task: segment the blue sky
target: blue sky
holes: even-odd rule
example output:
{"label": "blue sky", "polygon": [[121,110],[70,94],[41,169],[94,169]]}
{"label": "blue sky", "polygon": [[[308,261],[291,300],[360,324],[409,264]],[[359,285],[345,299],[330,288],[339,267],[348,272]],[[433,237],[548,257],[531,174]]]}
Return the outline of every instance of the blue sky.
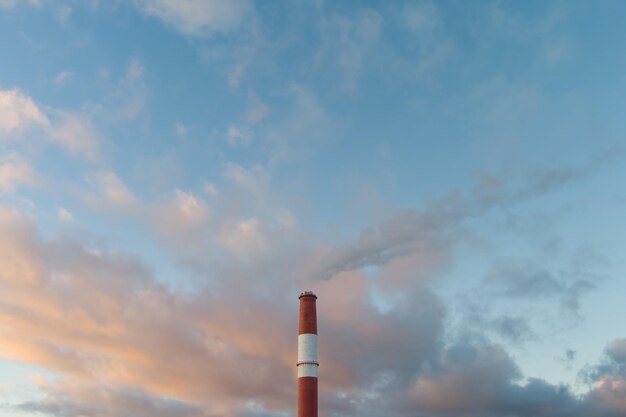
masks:
{"label": "blue sky", "polygon": [[480,415],[621,415],[626,411],[626,337],[623,323],[626,257],[624,162],[626,55],[623,2],[539,1],[258,2],[242,0],[134,0],[98,1],[0,0],[0,289],[0,415],[109,416],[127,415],[280,416],[294,413],[294,334],[298,292],[311,288],[320,296],[320,371],[321,415]]}

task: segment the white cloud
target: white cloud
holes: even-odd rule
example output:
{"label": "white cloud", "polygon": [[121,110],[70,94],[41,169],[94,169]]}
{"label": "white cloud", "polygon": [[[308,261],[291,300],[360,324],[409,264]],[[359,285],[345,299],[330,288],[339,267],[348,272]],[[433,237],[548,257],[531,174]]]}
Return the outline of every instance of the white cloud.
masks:
{"label": "white cloud", "polygon": [[31,6],[40,6],[41,2],[40,0],[0,0],[0,9],[10,9],[22,4],[27,4]]}
{"label": "white cloud", "polygon": [[266,105],[258,97],[253,91],[248,94],[248,107],[244,115],[244,120],[242,123],[235,125],[229,127],[226,132],[226,140],[229,145],[234,146],[247,146],[251,144],[254,136],[254,132],[253,127],[267,117],[268,109]]}
{"label": "white cloud", "polygon": [[28,162],[26,161],[20,156],[14,153],[10,153],[9,155],[0,158],[0,192],[11,193],[20,185],[26,185],[34,183],[35,179],[35,172]]}
{"label": "white cloud", "polygon": [[208,217],[208,210],[204,202],[190,193],[179,190],[175,190],[173,203],[170,207],[174,208],[179,219],[184,223],[188,225],[195,225],[202,224]]}
{"label": "white cloud", "polygon": [[18,89],[0,90],[0,137],[12,133],[16,132],[31,126],[47,127],[51,124],[49,120],[31,98],[25,95]]}
{"label": "white cloud", "polygon": [[250,3],[246,0],[135,0],[135,6],[145,14],[159,18],[167,25],[184,34],[198,36],[217,31],[228,31],[238,27],[250,9]]}
{"label": "white cloud", "polygon": [[269,112],[268,107],[261,101],[257,95],[252,92],[248,93],[248,105],[249,107],[246,113],[246,121],[249,125],[253,125],[258,123],[266,118]]}
{"label": "white cloud", "polygon": [[73,10],[70,6],[66,5],[61,5],[56,9],[55,14],[56,17],[59,22],[63,24],[67,23],[70,18],[73,11]]}
{"label": "white cloud", "polygon": [[381,14],[372,10],[361,10],[354,16],[345,16],[336,14],[324,22],[323,36],[321,48],[318,52],[316,58],[319,64],[327,58],[336,67],[341,75],[342,87],[345,91],[353,92],[356,88],[363,72],[371,64],[371,60],[375,58],[382,45],[381,40],[384,24],[384,20]]}
{"label": "white cloud", "polygon": [[145,106],[148,90],[144,80],[145,67],[139,58],[135,57],[129,61],[124,77],[119,81],[118,85],[112,88],[112,93],[104,103],[106,108],[110,109],[113,119],[117,121],[132,120],[137,118],[141,113]]}
{"label": "white cloud", "polygon": [[106,67],[101,67],[98,72],[98,81],[102,89],[107,92],[99,101],[91,103],[91,107],[100,120],[105,120],[109,123],[121,123],[136,119],[141,115],[146,105],[149,89],[144,79],[146,67],[139,57],[132,57],[118,76],[115,76],[112,70]]}
{"label": "white cloud", "polygon": [[432,32],[439,23],[439,19],[436,7],[432,4],[428,3],[421,3],[419,4],[407,5],[404,9],[402,15],[402,22],[407,28],[413,32],[417,33]]}
{"label": "white cloud", "polygon": [[250,255],[262,250],[265,246],[266,242],[265,234],[263,230],[263,226],[259,220],[255,218],[241,220],[231,224],[225,225],[220,232],[220,242],[222,246],[239,255]]}
{"label": "white cloud", "polygon": [[[18,89],[0,90],[0,139],[11,136],[31,127],[38,127],[44,130],[46,139],[59,145],[70,153],[79,155],[91,161],[97,157],[97,148],[95,131],[87,119],[75,113],[53,110],[49,112],[53,116],[52,121],[31,98],[25,95]],[[61,79],[68,77],[64,75]]]}
{"label": "white cloud", "polygon": [[135,196],[120,179],[115,172],[109,171],[104,171],[93,175],[87,178],[87,181],[94,186],[94,191],[87,195],[87,202],[91,205],[100,208],[111,207],[121,209],[130,209],[137,206],[138,200]]}
{"label": "white cloud", "polygon": [[143,75],[145,69],[143,65],[139,59],[135,57],[130,61],[127,69],[126,76],[127,80],[132,81],[140,80]]}
{"label": "white cloud", "polygon": [[252,133],[247,128],[243,127],[232,126],[227,129],[227,141],[229,145],[249,145],[251,141],[252,137]]}
{"label": "white cloud", "polygon": [[235,88],[239,87],[244,78],[245,72],[248,66],[248,62],[242,62],[237,64],[229,70],[227,77],[228,84],[231,88]]}
{"label": "white cloud", "polygon": [[270,174],[265,168],[259,165],[247,169],[236,163],[228,163],[225,167],[222,173],[222,176],[230,181],[241,189],[249,193],[256,195],[265,193],[268,191],[270,179]]}
{"label": "white cloud", "polygon": [[70,222],[74,220],[74,217],[70,211],[62,207],[59,207],[57,211],[57,217],[60,221],[65,222]]}
{"label": "white cloud", "polygon": [[50,136],[52,140],[60,145],[71,153],[83,156],[87,159],[92,160],[97,157],[96,134],[90,122],[86,119],[78,115],[71,113],[61,113],[58,121],[51,131]]}
{"label": "white cloud", "polygon": [[215,195],[219,194],[219,192],[215,184],[214,184],[210,182],[206,182],[204,185],[204,192],[210,195]]}
{"label": "white cloud", "polygon": [[201,247],[207,237],[206,228],[209,220],[210,210],[204,201],[190,192],[177,189],[168,195],[167,200],[156,206],[153,215],[153,223],[155,228],[168,242],[179,248],[191,249]]}
{"label": "white cloud", "polygon": [[310,90],[298,84],[291,84],[290,89],[291,103],[283,118],[273,125],[268,126],[265,136],[269,142],[271,153],[271,165],[308,156],[315,148],[334,140],[341,136],[342,126],[336,122],[321,104],[315,94]]}
{"label": "white cloud", "polygon": [[186,126],[182,124],[178,123],[175,125],[174,132],[176,135],[177,136],[182,136],[186,135],[188,130]]}
{"label": "white cloud", "polygon": [[571,44],[565,39],[558,39],[546,42],[545,46],[543,48],[543,55],[546,62],[550,65],[556,65],[566,60],[572,56],[573,52],[573,48]]}
{"label": "white cloud", "polygon": [[432,76],[439,68],[443,67],[455,50],[455,43],[447,34],[445,27],[435,4],[429,3],[421,3],[404,6],[400,20],[402,25],[415,40],[416,50],[408,48],[409,54],[407,58],[397,57],[397,65],[404,68],[408,73],[418,78]]}
{"label": "white cloud", "polygon": [[54,80],[55,84],[60,86],[65,84],[72,79],[75,75],[72,71],[66,70],[61,72],[56,75]]}
{"label": "white cloud", "polygon": [[[364,76],[375,74],[384,82],[394,82],[400,80],[427,80],[438,74],[438,70],[446,64],[455,51],[455,42],[440,18],[436,4],[428,2],[412,2],[398,8],[395,2],[391,13],[364,8],[357,8],[341,13],[332,13],[322,21],[322,36],[320,46],[315,56],[315,64],[319,67],[327,67],[338,74],[341,89],[352,94],[358,91],[360,81]],[[396,39],[390,43],[390,35]]]}

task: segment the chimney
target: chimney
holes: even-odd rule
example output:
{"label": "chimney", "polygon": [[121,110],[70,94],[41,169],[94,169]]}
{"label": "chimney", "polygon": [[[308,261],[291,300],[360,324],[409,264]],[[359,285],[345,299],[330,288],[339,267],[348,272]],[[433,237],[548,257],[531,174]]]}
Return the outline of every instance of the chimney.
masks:
{"label": "chimney", "polygon": [[310,291],[306,291],[301,293],[299,297],[300,303],[298,346],[298,360],[297,364],[298,376],[297,384],[298,394],[298,417],[318,417],[318,382],[317,377],[318,373],[317,338],[316,295]]}

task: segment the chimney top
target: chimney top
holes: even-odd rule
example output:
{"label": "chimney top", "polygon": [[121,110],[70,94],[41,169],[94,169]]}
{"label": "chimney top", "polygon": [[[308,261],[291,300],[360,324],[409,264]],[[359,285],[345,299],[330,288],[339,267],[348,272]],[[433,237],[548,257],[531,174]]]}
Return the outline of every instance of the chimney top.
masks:
{"label": "chimney top", "polygon": [[311,291],[303,291],[298,298],[301,299],[303,297],[312,297],[316,299],[317,299],[317,296]]}

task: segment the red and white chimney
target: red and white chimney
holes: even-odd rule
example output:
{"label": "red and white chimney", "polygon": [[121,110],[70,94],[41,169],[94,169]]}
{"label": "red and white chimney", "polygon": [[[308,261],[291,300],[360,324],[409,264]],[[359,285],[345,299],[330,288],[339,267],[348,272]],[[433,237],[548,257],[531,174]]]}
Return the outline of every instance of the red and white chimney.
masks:
{"label": "red and white chimney", "polygon": [[298,347],[298,360],[297,364],[298,376],[297,389],[298,387],[298,408],[297,417],[318,417],[318,373],[317,338],[316,295],[310,291],[305,291],[299,295],[300,305]]}

